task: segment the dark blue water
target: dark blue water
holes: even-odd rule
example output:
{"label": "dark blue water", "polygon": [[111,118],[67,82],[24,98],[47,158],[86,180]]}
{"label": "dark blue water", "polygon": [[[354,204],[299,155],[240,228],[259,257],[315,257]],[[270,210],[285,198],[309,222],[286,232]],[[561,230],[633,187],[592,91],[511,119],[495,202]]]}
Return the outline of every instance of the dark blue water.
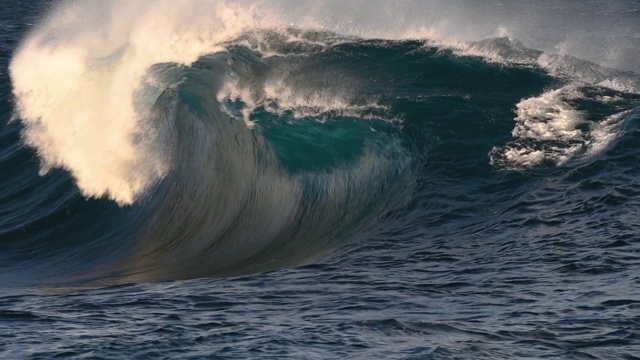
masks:
{"label": "dark blue water", "polygon": [[[379,21],[385,15],[353,1],[351,13],[331,1],[306,10],[316,26],[289,20],[301,9],[284,1],[269,6],[283,12],[284,27],[247,26],[223,36],[199,25],[212,23],[218,32],[238,24],[230,19],[245,10],[225,11],[224,1],[195,1],[183,4],[158,1],[142,4],[83,2],[58,4],[12,1],[0,7],[0,358],[174,359],[281,358],[304,359],[640,359],[640,165],[640,78],[637,58],[640,35],[640,5],[636,1],[508,3],[400,2],[389,15],[403,14],[409,35],[398,36],[398,26],[368,33],[366,24],[328,26],[323,17],[333,10],[336,21]],[[476,24],[477,37],[468,37],[469,24]],[[441,32],[421,30],[439,25]]]}

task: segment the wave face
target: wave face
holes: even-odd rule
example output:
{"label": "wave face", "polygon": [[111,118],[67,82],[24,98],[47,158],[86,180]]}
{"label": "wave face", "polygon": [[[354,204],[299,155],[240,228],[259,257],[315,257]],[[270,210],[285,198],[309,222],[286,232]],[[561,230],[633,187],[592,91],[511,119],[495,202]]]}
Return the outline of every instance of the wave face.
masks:
{"label": "wave face", "polygon": [[[2,268],[23,270],[26,280],[52,283],[127,282],[247,274],[320,261],[345,245],[389,234],[408,237],[413,231],[427,232],[447,219],[478,217],[491,202],[521,195],[541,179],[594,166],[624,140],[638,115],[640,79],[626,64],[618,69],[575,57],[527,47],[504,28],[493,29],[482,39],[451,35],[445,26],[438,29],[344,25],[339,5],[317,5],[314,17],[293,17],[302,9],[288,2],[160,1],[132,3],[122,0],[105,3],[82,1],[60,4],[32,30],[15,53],[9,66],[14,104],[13,120],[2,134],[2,163],[10,172],[3,176],[5,212],[13,214],[0,222]],[[394,10],[383,4],[370,17]],[[515,214],[507,210],[498,216],[509,218]],[[38,169],[30,157],[36,153]],[[434,2],[431,10],[446,4]]]}

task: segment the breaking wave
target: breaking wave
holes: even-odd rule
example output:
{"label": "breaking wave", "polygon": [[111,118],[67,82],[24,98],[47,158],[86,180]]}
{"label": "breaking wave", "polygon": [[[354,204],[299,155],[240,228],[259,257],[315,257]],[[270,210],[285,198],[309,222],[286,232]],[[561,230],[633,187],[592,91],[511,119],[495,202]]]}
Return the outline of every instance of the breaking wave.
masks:
{"label": "breaking wave", "polygon": [[[81,1],[64,3],[30,34],[12,59],[10,69],[16,106],[15,119],[22,124],[22,141],[39,155],[41,176],[64,168],[85,199],[68,200],[77,203],[95,202],[102,220],[91,232],[61,245],[46,262],[66,278],[91,280],[116,278],[122,281],[233,275],[313,262],[341,245],[402,227],[419,208],[416,204],[432,182],[454,182],[457,177],[432,169],[433,164],[458,165],[447,163],[440,147],[461,140],[464,147],[483,142],[476,156],[495,172],[570,165],[573,160],[593,158],[607,149],[624,133],[624,124],[636,115],[639,79],[635,73],[608,68],[567,55],[556,55],[528,48],[501,29],[494,37],[476,41],[450,40],[427,30],[389,37],[394,39],[366,38],[367,32],[328,30],[326,23],[304,19],[294,24],[260,5],[204,1],[130,3],[116,0],[107,4]],[[463,116],[465,123],[448,122],[450,116],[485,105],[489,98],[499,108],[484,112],[499,125]],[[8,256],[18,262],[32,245],[14,248]]]}

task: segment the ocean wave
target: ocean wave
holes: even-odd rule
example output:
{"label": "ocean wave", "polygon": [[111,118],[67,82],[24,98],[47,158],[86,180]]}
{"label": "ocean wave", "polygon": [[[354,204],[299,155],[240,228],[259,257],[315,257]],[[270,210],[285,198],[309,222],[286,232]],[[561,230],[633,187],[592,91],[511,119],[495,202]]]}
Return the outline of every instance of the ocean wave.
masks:
{"label": "ocean wave", "polygon": [[[492,177],[495,169],[524,171],[545,165],[568,166],[576,159],[590,159],[607,150],[621,135],[637,104],[638,75],[608,68],[585,60],[546,53],[510,39],[506,30],[481,41],[457,41],[432,33],[417,39],[384,39],[342,34],[313,21],[293,24],[259,6],[220,1],[130,3],[117,0],[104,5],[96,2],[66,2],[27,37],[12,59],[10,69],[15,104],[15,118],[21,125],[22,141],[39,155],[41,176],[65,170],[84,199],[66,187],[64,199],[52,206],[43,218],[77,209],[83,220],[101,219],[53,252],[46,266],[72,280],[116,279],[120,282],[236,275],[314,262],[346,243],[397,229],[413,219],[427,197],[427,208],[439,208],[431,185],[454,184],[469,175]],[[7,252],[18,259],[49,240],[48,233],[23,245],[12,244]],[[7,234],[21,228],[17,222],[3,229]],[[73,221],[60,216],[60,229]],[[461,158],[449,160],[455,151]]]}

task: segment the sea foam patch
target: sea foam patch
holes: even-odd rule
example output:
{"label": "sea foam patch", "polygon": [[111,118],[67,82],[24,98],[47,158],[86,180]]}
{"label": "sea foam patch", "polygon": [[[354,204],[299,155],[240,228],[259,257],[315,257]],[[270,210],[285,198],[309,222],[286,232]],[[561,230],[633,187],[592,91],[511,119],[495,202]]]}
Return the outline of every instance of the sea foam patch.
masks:
{"label": "sea foam patch", "polygon": [[568,85],[559,89],[550,90],[538,96],[524,99],[516,105],[515,127],[512,131],[513,140],[503,146],[494,147],[490,154],[490,163],[495,166],[513,170],[518,170],[546,164],[561,166],[580,156],[594,156],[607,148],[620,134],[620,125],[628,111],[616,114],[596,122],[588,120],[586,112],[577,109],[571,105],[571,101],[580,99],[585,96],[576,85]]}

